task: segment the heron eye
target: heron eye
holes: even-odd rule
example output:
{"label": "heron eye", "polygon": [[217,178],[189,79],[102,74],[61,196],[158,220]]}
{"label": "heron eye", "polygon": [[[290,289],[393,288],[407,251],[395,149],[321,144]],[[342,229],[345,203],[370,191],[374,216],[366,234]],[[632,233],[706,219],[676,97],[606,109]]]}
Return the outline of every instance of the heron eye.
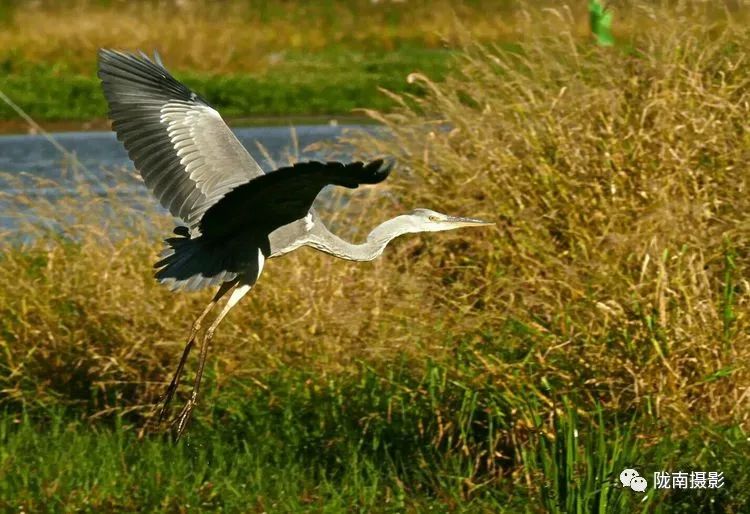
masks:
{"label": "heron eye", "polygon": [[430,215],[428,218],[429,220],[434,222],[439,221],[439,218],[436,216]]}

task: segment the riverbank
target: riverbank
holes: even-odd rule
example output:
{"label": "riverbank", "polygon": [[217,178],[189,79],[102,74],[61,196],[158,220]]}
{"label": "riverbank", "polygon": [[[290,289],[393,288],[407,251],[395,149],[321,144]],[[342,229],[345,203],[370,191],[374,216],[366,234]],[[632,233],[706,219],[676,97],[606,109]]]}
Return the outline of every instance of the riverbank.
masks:
{"label": "riverbank", "polygon": [[[170,71],[209,100],[225,117],[262,117],[324,115],[348,115],[358,108],[392,111],[399,103],[383,91],[420,96],[425,92],[416,84],[407,82],[407,75],[417,72],[439,82],[456,67],[455,56],[467,43],[494,46],[513,45],[527,37],[524,21],[541,14],[564,22],[570,35],[584,42],[592,37],[585,2],[562,8],[555,2],[537,2],[531,7],[522,2],[466,1],[404,2],[361,0],[308,3],[296,0],[279,4],[256,1],[219,4],[202,0],[143,3],[101,2],[90,0],[70,0],[58,2],[0,3],[0,89],[37,121],[88,121],[105,118],[106,110],[96,74],[96,52],[103,47],[150,52],[158,50]],[[640,3],[618,6],[615,36],[622,40],[662,23]],[[719,18],[724,10],[708,5],[683,7],[683,15],[715,10],[706,19]],[[0,101],[0,121],[17,119],[16,112]],[[738,21],[747,15],[743,10],[731,13]],[[555,36],[559,27],[551,27],[548,36]]]}
{"label": "riverbank", "polygon": [[[407,76],[414,72],[424,73],[440,80],[452,66],[453,54],[450,50],[411,48],[388,52],[350,52],[343,48],[312,55],[301,53],[292,54],[266,71],[251,73],[242,72],[224,73],[185,71],[170,66],[171,59],[167,53],[161,57],[176,77],[198,92],[226,117],[237,118],[351,115],[355,109],[366,108],[389,110],[397,103],[383,89],[397,93],[422,94],[421,87],[407,82]],[[0,77],[0,90],[36,121],[88,121],[106,118],[106,107],[94,62],[85,73],[67,65],[21,62],[12,62]],[[0,119],[11,120],[19,117],[9,106],[0,101]]]}
{"label": "riverbank", "polygon": [[[349,115],[357,108],[391,110],[397,103],[381,89],[401,94],[422,95],[420,87],[408,83],[407,76],[415,71],[439,80],[454,66],[453,56],[469,32],[489,43],[512,41],[519,37],[512,20],[523,12],[516,6],[481,0],[466,3],[442,2],[375,2],[364,0],[308,3],[295,0],[281,5],[256,1],[218,4],[201,0],[151,3],[115,3],[80,0],[50,3],[0,4],[0,90],[38,122],[76,121],[100,128],[93,120],[105,118],[105,105],[96,71],[97,50],[103,47],[159,53],[168,69],[213,104],[226,117],[263,117],[325,115]],[[0,120],[14,120],[18,115],[0,101]]]}

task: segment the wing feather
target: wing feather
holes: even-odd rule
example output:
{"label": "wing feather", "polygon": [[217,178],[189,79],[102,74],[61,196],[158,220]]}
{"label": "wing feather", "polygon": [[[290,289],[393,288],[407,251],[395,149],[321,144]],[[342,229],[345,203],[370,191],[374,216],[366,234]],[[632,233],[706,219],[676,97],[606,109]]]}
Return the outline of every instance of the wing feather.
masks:
{"label": "wing feather", "polygon": [[[165,208],[195,229],[203,213],[233,188],[263,174],[262,170],[224,122],[220,115],[205,100],[172,77],[164,67],[152,61],[145,54],[137,55],[102,49],[99,54],[99,75],[109,107],[109,113],[114,129],[149,188]],[[192,230],[193,238],[199,234]]]}
{"label": "wing feather", "polygon": [[279,227],[305,217],[310,210],[317,195],[327,184],[355,188],[362,184],[376,184],[386,179],[393,165],[392,161],[378,159],[369,163],[357,162],[345,164],[337,162],[305,162],[282,168],[256,178],[235,188],[208,209],[200,222],[200,232],[210,238],[220,239],[249,231],[267,234]]}

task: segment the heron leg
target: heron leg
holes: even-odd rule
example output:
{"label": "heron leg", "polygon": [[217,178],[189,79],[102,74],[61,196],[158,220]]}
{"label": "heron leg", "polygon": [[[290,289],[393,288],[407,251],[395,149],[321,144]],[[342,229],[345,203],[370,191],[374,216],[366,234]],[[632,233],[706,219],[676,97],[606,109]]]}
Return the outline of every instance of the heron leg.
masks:
{"label": "heron leg", "polygon": [[179,385],[181,376],[185,363],[194,344],[195,338],[201,327],[201,323],[223,296],[236,285],[237,281],[232,281],[223,283],[211,301],[200,315],[194,322],[191,328],[189,336],[177,368],[171,381],[164,395],[160,401],[162,405],[161,409],[159,413],[158,422],[161,423],[166,417],[168,407]]}
{"label": "heron leg", "polygon": [[248,284],[242,284],[232,291],[229,299],[218,316],[209,327],[204,335],[201,345],[199,365],[195,379],[193,390],[189,399],[178,416],[173,423],[177,431],[177,439],[179,439],[184,431],[189,420],[192,411],[196,404],[208,350],[209,343],[216,329],[219,324],[233,307],[248,293],[252,286]]}

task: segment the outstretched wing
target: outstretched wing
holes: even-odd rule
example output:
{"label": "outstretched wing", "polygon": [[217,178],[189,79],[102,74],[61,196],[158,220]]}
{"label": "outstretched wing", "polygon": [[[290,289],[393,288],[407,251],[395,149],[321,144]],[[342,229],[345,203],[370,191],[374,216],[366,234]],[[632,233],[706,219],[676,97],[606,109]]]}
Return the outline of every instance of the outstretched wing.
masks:
{"label": "outstretched wing", "polygon": [[224,122],[218,112],[199,96],[171,76],[166,69],[143,54],[136,55],[103,49],[99,53],[99,75],[109,107],[109,116],[119,140],[123,142],[129,156],[141,174],[147,186],[165,208],[194,228],[203,214],[229,191],[255,177],[264,175],[262,170]]}
{"label": "outstretched wing", "polygon": [[336,162],[305,162],[282,168],[255,178],[247,183],[239,186],[228,193],[205,213],[199,224],[200,232],[210,239],[228,237],[249,231],[268,234],[275,229],[306,216],[319,192],[327,185],[335,185],[354,188],[361,184],[376,184],[386,179],[394,162],[378,159],[366,164],[362,162],[355,162],[347,164]]}

